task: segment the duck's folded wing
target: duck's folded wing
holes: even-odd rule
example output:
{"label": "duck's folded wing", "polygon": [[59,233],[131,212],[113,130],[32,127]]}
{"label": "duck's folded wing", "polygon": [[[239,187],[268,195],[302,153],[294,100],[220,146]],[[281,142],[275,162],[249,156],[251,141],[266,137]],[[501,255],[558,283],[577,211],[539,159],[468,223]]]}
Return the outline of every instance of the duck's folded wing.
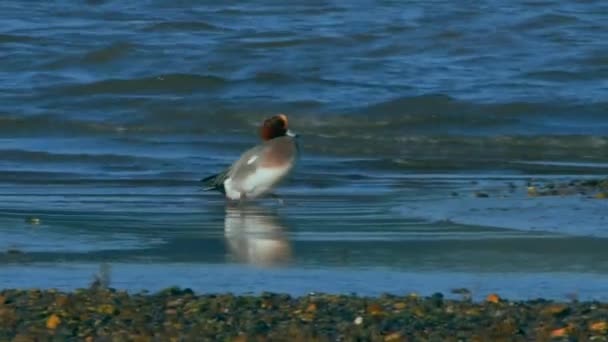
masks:
{"label": "duck's folded wing", "polygon": [[225,169],[225,170],[217,174],[212,175],[202,179],[201,181],[205,187],[203,190],[208,191],[213,190],[217,190],[225,194],[224,182],[228,176],[230,169]]}
{"label": "duck's folded wing", "polygon": [[259,169],[264,154],[267,147],[266,145],[259,145],[250,149],[243,153],[239,159],[231,166],[228,173],[228,177],[239,182],[246,179],[251,175],[255,173]]}

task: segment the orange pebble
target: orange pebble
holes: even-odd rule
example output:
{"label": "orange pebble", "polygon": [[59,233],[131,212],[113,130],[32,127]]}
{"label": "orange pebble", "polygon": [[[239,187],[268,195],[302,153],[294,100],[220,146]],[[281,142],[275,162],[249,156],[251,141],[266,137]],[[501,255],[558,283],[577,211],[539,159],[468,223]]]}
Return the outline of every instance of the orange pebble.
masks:
{"label": "orange pebble", "polygon": [[553,337],[563,337],[568,335],[568,329],[566,328],[558,328],[560,329],[556,329],[552,331],[551,330],[550,336]]}
{"label": "orange pebble", "polygon": [[596,332],[604,332],[608,331],[608,323],[604,321],[599,321],[601,322],[597,322],[590,324],[590,330]]}
{"label": "orange pebble", "polygon": [[486,301],[488,302],[495,303],[499,303],[501,300],[501,298],[496,294],[490,294],[486,297]]}
{"label": "orange pebble", "polygon": [[383,308],[378,304],[374,303],[370,305],[369,305],[367,309],[367,312],[372,315],[379,315],[383,313]]}
{"label": "orange pebble", "polygon": [[307,306],[306,311],[307,312],[315,312],[317,309],[317,305],[315,303],[311,303]]}
{"label": "orange pebble", "polygon": [[54,314],[53,314],[47,319],[46,326],[49,329],[56,329],[57,327],[61,322],[61,320],[58,315]]}

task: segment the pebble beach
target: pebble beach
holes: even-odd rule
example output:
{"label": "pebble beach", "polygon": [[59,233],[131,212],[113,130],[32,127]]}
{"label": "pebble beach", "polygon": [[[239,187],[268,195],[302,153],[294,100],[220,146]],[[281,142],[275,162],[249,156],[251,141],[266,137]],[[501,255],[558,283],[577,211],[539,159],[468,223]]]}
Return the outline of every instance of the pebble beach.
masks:
{"label": "pebble beach", "polygon": [[533,341],[608,341],[608,303],[594,302],[580,302],[573,298],[567,302],[541,300],[511,301],[491,293],[482,301],[471,301],[465,288],[459,291],[461,299],[445,299],[440,292],[424,298],[412,293],[404,296],[386,295],[370,297],[313,293],[298,297],[273,293],[263,293],[258,295],[198,294],[189,289],[171,288],[152,294],[147,293],[131,294],[120,290],[88,288],[67,292],[52,290],[4,290],[0,292],[0,340],[25,341],[68,340],[91,341]]}

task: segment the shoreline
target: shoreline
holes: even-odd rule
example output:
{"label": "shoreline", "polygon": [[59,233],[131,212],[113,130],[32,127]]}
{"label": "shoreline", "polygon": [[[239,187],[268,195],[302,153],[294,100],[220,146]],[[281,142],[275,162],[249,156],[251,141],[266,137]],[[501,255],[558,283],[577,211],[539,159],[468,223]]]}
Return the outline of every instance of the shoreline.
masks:
{"label": "shoreline", "polygon": [[[164,263],[141,263],[112,263],[107,265],[96,263],[78,263],[6,264],[0,268],[0,288],[31,289],[55,289],[69,292],[81,288],[88,288],[93,279],[109,279],[103,282],[132,294],[147,291],[153,293],[172,286],[187,287],[202,293],[232,293],[236,295],[258,294],[263,292],[286,293],[293,296],[303,296],[312,291],[331,294],[354,293],[360,296],[378,296],[384,293],[400,295],[415,292],[425,296],[438,292],[444,293],[447,298],[460,298],[451,293],[456,288],[471,289],[474,300],[483,300],[488,293],[498,293],[513,300],[528,300],[541,297],[552,300],[565,300],[574,294],[581,300],[608,301],[608,280],[602,267],[586,273],[561,267],[561,272],[545,272],[542,268],[513,273],[502,264],[494,263],[497,271],[481,274],[477,268],[462,272],[443,270],[430,271],[418,268],[402,270],[383,268],[367,268],[333,267],[329,268],[309,267],[266,268],[240,264]],[[581,264],[589,265],[589,261],[579,260]],[[596,263],[604,260],[596,257]],[[558,268],[561,261],[557,260]]]}
{"label": "shoreline", "polygon": [[262,293],[258,295],[205,294],[174,287],[154,293],[143,292],[134,294],[119,290],[102,288],[98,282],[90,288],[71,291],[0,289],[0,340],[28,341],[43,337],[96,341],[112,339],[145,341],[205,339],[227,341],[271,340],[318,341],[353,340],[392,341],[445,340],[480,341],[506,339],[518,341],[564,339],[608,341],[608,302],[580,301],[574,297],[567,301],[554,301],[541,299],[512,301],[491,293],[483,301],[471,301],[470,291],[463,289],[456,291],[462,299],[447,299],[440,292],[424,298],[415,294],[400,296],[386,294],[378,296],[340,295],[317,293],[299,296],[276,293]]}

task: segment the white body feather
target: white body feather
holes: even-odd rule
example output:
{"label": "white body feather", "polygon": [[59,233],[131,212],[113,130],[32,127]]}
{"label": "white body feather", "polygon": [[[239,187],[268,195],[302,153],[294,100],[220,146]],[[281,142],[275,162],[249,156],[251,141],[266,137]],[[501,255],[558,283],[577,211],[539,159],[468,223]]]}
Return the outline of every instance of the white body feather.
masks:
{"label": "white body feather", "polygon": [[259,168],[245,178],[238,181],[228,177],[224,183],[225,192],[227,197],[233,200],[237,200],[247,198],[249,199],[258,197],[267,193],[288,174],[291,169],[291,164],[290,166],[279,168]]}

